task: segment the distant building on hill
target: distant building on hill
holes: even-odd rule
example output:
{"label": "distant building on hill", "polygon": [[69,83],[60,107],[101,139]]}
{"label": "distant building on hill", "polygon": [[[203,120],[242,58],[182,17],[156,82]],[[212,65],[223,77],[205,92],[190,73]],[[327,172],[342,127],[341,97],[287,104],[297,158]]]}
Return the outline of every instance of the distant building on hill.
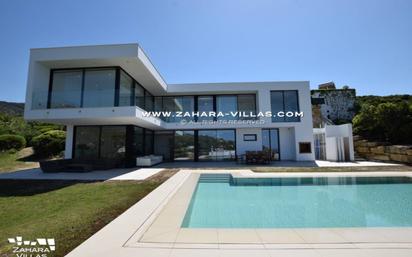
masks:
{"label": "distant building on hill", "polygon": [[314,127],[322,127],[323,123],[328,123],[332,122],[336,124],[339,124],[351,122],[354,116],[354,110],[356,94],[356,90],[345,86],[341,89],[336,89],[334,82],[327,82],[329,83],[320,84],[317,90],[311,90],[312,103],[313,115],[313,122]]}

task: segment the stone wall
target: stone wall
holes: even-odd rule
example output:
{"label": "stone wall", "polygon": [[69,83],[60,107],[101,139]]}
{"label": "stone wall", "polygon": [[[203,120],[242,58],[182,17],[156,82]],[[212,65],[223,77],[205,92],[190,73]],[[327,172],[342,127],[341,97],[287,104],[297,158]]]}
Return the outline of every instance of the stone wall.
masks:
{"label": "stone wall", "polygon": [[368,160],[384,161],[391,162],[397,162],[401,163],[412,164],[412,145],[391,145],[387,143],[383,142],[371,142],[363,139],[358,136],[354,136],[354,146],[356,154]]}
{"label": "stone wall", "polygon": [[320,105],[320,110],[322,116],[335,122],[344,120],[345,121],[351,121],[355,114],[354,112],[354,108],[356,96],[356,89],[324,89],[320,90],[311,90],[311,94],[312,98],[323,98],[325,103]]}

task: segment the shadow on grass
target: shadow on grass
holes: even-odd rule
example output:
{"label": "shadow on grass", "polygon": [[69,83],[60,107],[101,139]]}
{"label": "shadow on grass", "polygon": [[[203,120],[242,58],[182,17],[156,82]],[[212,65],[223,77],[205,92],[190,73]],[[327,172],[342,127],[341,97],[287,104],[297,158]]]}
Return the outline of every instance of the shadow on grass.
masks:
{"label": "shadow on grass", "polygon": [[8,179],[0,180],[0,197],[21,196],[29,196],[48,192],[56,190],[77,184],[82,183],[82,184],[89,183],[93,183],[98,181],[91,181],[69,180],[25,180],[17,179],[19,180]]}

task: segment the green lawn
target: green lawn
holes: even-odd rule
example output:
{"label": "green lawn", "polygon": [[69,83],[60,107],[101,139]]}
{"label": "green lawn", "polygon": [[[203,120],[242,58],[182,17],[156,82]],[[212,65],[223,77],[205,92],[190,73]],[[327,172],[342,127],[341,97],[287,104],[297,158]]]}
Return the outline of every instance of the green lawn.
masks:
{"label": "green lawn", "polygon": [[132,181],[92,182],[66,181],[44,181],[0,180],[0,256],[12,256],[10,252],[10,246],[7,242],[7,238],[11,237],[20,236],[28,240],[33,240],[44,237],[56,239],[56,251],[53,256],[63,256],[146,195],[175,173],[175,169],[161,172],[162,173],[142,182]]}

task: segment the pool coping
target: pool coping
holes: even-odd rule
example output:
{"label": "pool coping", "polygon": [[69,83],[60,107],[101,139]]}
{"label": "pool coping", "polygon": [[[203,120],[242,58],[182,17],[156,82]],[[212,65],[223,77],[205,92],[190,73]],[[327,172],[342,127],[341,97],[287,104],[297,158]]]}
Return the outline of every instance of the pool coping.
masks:
{"label": "pool coping", "polygon": [[[189,205],[199,177],[201,172],[192,172],[191,174],[175,194],[159,212],[150,225],[148,224],[145,231],[137,234],[128,241],[127,246],[134,246],[142,243],[146,246],[153,244],[158,247],[168,247],[172,246],[185,248],[194,246],[191,244],[197,244],[197,247],[212,248],[219,248],[219,244],[232,245],[247,244],[251,245],[255,248],[262,248],[271,244],[303,244],[307,243],[312,244],[327,244],[382,243],[386,242],[397,243],[412,243],[412,229],[403,228],[295,228],[291,229],[285,228],[266,228],[260,229],[228,228],[182,228],[181,225]],[[254,172],[243,171],[233,171],[225,172],[230,174],[235,178],[264,178],[285,177],[277,172],[276,176],[264,174],[257,176]],[[342,175],[331,176],[330,174],[306,174],[288,174],[288,177],[318,177],[342,177]],[[405,237],[403,232],[408,229],[410,237]],[[369,177],[380,176],[379,174],[369,174],[368,172]],[[362,173],[356,173],[358,177],[367,175]],[[345,174],[345,176],[354,177],[354,174]],[[206,173],[216,173],[216,171],[209,171]],[[393,176],[400,176],[400,174],[390,174]],[[406,175],[402,173],[402,178]],[[397,234],[402,235],[397,238]]]}
{"label": "pool coping", "polygon": [[181,170],[147,196],[67,255],[70,256],[130,256],[130,254],[139,254],[139,256],[169,256],[183,251],[197,255],[204,253],[210,256],[218,256],[224,251],[245,251],[255,255],[259,253],[270,256],[272,250],[276,252],[286,250],[302,252],[304,249],[305,255],[310,251],[317,250],[321,251],[345,249],[350,250],[374,250],[393,249],[407,252],[412,254],[412,228],[331,228],[273,229],[212,229],[180,228],[182,222],[199,177],[201,173],[230,173],[235,177],[249,178],[278,177],[320,177],[389,176],[412,177],[412,172],[343,172],[301,173],[255,173],[249,170]]}

